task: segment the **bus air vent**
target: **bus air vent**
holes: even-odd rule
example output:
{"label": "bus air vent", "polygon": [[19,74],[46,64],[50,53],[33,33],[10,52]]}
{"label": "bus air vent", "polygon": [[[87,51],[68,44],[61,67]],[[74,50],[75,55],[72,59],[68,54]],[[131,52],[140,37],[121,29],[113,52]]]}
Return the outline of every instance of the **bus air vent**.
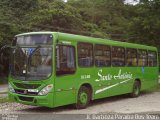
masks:
{"label": "bus air vent", "polygon": [[27,97],[19,96],[19,99],[22,101],[27,101],[32,102],[34,98],[32,97]]}
{"label": "bus air vent", "polygon": [[14,83],[14,84],[17,88],[28,89],[36,89],[41,85],[39,84],[24,84],[18,83]]}

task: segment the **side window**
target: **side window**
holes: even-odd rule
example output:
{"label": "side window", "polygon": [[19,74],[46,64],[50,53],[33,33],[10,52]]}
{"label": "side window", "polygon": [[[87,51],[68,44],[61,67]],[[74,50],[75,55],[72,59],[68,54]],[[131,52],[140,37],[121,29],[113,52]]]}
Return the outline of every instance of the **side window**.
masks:
{"label": "side window", "polygon": [[138,50],[134,49],[127,48],[126,51],[126,66],[137,66],[137,51]]}
{"label": "side window", "polygon": [[89,67],[93,66],[93,45],[88,43],[79,43],[78,46],[78,63],[80,67]]}
{"label": "side window", "polygon": [[145,50],[138,50],[138,66],[148,66],[147,55],[147,51]]}
{"label": "side window", "polygon": [[148,65],[151,67],[157,66],[157,53],[152,51],[148,51]]}
{"label": "side window", "polygon": [[75,48],[72,46],[58,45],[56,48],[56,75],[71,74],[73,74],[74,73],[76,69],[75,58]]}
{"label": "side window", "polygon": [[125,49],[121,47],[112,47],[112,66],[124,66],[125,64]]}
{"label": "side window", "polygon": [[100,45],[95,45],[95,53],[94,51],[95,55],[95,64],[97,67],[101,67],[110,66],[111,64],[111,57],[110,46]]}

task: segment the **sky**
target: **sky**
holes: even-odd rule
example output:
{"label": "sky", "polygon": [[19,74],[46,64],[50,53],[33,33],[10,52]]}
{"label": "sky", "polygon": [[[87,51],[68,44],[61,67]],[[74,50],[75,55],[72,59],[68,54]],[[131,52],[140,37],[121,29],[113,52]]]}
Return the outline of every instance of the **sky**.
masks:
{"label": "sky", "polygon": [[[138,3],[140,1],[138,0],[125,0],[125,3],[129,4],[133,4],[134,5]],[[64,0],[64,2],[67,2],[67,0]]]}
{"label": "sky", "polygon": [[138,3],[140,1],[138,0],[125,0],[125,3],[129,4],[133,4],[134,5]]}

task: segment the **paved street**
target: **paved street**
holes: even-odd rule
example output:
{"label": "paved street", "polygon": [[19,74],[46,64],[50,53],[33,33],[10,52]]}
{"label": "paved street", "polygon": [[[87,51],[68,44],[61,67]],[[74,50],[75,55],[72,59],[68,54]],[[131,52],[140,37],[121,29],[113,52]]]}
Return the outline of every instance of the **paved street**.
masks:
{"label": "paved street", "polygon": [[6,93],[8,90],[8,84],[3,84],[5,85],[0,85],[0,93]]}
{"label": "paved street", "polygon": [[91,103],[89,107],[85,109],[79,110],[74,109],[71,105],[55,108],[52,109],[43,107],[38,107],[26,105],[24,105],[17,103],[4,103],[0,104],[0,113],[14,113],[18,114],[33,113],[35,114],[40,113],[59,114],[89,114],[108,113],[141,113],[146,112],[159,113],[160,115],[160,92],[144,92],[146,93],[142,93],[140,97],[136,98],[130,98],[126,95],[116,96],[103,99],[96,100]]}

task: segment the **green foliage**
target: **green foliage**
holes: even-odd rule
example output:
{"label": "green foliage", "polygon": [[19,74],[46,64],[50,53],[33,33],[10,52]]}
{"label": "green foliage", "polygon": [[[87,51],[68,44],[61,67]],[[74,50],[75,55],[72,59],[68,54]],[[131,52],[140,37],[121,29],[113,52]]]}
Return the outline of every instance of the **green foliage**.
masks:
{"label": "green foliage", "polygon": [[0,29],[1,27],[0,32],[0,46],[7,44],[10,45],[12,39],[14,35],[18,33],[18,30],[16,26],[14,25],[4,23],[0,23]]}
{"label": "green foliage", "polygon": [[137,41],[135,42],[145,44],[157,46],[157,48],[160,44],[159,36],[160,32],[160,15],[159,17],[160,11],[160,0],[151,0],[153,1],[147,0],[141,0],[140,4],[139,4],[136,6],[134,6],[135,10],[134,11],[134,16],[132,16],[132,18],[129,24],[128,29],[129,32],[127,34],[133,37],[129,38],[128,39],[132,41]]}
{"label": "green foliage", "polygon": [[76,8],[73,7],[68,5],[62,1],[54,0],[56,1],[49,1],[39,0],[38,10],[37,8],[32,14],[32,18],[30,19],[31,21],[31,26],[39,26],[39,29],[54,30],[56,30],[60,28],[67,29],[74,29],[78,30],[81,29],[81,26],[74,27],[78,24],[77,23],[82,24],[81,17],[77,11]]}
{"label": "green foliage", "polygon": [[139,43],[157,46],[160,44],[159,38],[160,30],[160,15],[159,17],[160,9],[160,0],[141,0],[139,4],[133,5],[124,4],[124,0],[70,0],[66,3],[62,0],[26,0],[28,1],[20,0],[0,0],[0,44],[10,44],[12,39],[14,35],[19,33],[33,31],[58,31],[79,34],[87,35],[97,37],[108,38],[125,41]]}
{"label": "green foliage", "polygon": [[28,26],[28,20],[30,12],[32,12],[35,7],[37,4],[36,0],[32,1],[32,0],[23,1],[25,0],[0,0],[0,32],[0,43],[1,45],[6,44],[10,44],[12,39],[14,36],[15,35],[24,31],[25,33],[26,31],[26,26]]}
{"label": "green foliage", "polygon": [[8,102],[14,102],[12,101],[7,97],[0,97],[0,104]]}

